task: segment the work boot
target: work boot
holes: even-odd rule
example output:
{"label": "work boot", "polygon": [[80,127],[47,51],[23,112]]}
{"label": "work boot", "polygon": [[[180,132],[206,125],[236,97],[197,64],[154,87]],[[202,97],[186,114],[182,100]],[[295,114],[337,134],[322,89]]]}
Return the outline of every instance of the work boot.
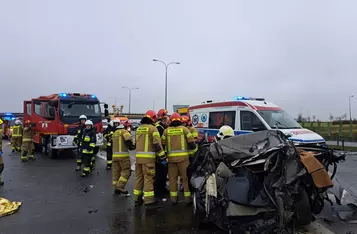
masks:
{"label": "work boot", "polygon": [[77,165],[77,168],[76,166],[75,171],[80,171],[81,170],[81,166],[79,165]]}
{"label": "work boot", "polygon": [[171,201],[171,204],[172,206],[176,206],[178,203],[178,201]]}
{"label": "work boot", "polygon": [[139,200],[134,201],[135,205],[135,207],[141,206],[143,203],[143,199],[141,198],[137,199]]}
{"label": "work boot", "polygon": [[16,152],[15,151],[15,149],[12,149],[12,153]]}
{"label": "work boot", "polygon": [[0,177],[0,186],[4,185],[4,183],[1,176]]}
{"label": "work boot", "polygon": [[32,159],[33,161],[37,159],[33,156],[29,156],[29,158],[27,158],[31,161]]}
{"label": "work boot", "polygon": [[162,208],[162,205],[157,201],[152,202],[154,203],[145,204],[145,208],[147,209],[151,209],[149,210],[154,209]]}
{"label": "work boot", "polygon": [[87,173],[83,172],[82,171],[81,177],[87,177],[89,175]]}
{"label": "work boot", "polygon": [[117,193],[118,195],[121,194],[126,195],[130,193],[128,191],[117,188],[116,187],[114,191],[116,195]]}
{"label": "work boot", "polygon": [[112,166],[108,164],[106,167],[106,170],[111,170]]}
{"label": "work boot", "polygon": [[21,157],[21,162],[27,162],[28,160],[28,158],[26,157]]}

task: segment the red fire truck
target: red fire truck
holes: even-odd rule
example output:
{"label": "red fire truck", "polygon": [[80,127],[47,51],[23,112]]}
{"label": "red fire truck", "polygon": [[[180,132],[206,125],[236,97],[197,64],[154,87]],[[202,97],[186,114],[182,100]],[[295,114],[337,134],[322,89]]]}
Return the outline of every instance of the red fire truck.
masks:
{"label": "red fire truck", "polygon": [[103,137],[102,132],[103,128],[102,121],[102,114],[99,101],[96,96],[91,94],[69,93],[60,93],[47,96],[41,96],[28,101],[24,101],[24,121],[29,120],[31,121],[34,134],[34,142],[36,151],[40,151],[44,148],[45,153],[51,157],[56,157],[59,150],[70,149],[74,149],[77,147],[73,145],[74,136],[79,125],[79,115],[85,115],[93,122],[97,132],[97,142],[96,153],[98,152],[99,146],[103,145]]}

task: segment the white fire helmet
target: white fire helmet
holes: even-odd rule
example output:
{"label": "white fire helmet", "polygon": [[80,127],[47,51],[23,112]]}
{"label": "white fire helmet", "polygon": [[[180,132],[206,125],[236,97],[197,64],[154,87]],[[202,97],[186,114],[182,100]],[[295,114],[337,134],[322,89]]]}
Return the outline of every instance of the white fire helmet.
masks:
{"label": "white fire helmet", "polygon": [[85,115],[81,115],[79,118],[80,120],[83,119],[87,120],[87,117]]}
{"label": "white fire helmet", "polygon": [[113,120],[112,119],[109,123],[109,127],[110,125],[112,128],[113,124]]}
{"label": "white fire helmet", "polygon": [[17,125],[21,125],[21,121],[20,120],[16,120],[15,123]]}
{"label": "white fire helmet", "polygon": [[119,119],[115,119],[111,121],[114,123],[112,124],[116,123],[120,123],[120,120]]}
{"label": "white fire helmet", "polygon": [[218,133],[216,137],[220,139],[221,140],[228,136],[229,137],[231,137],[235,136],[234,131],[230,126],[226,125],[225,125],[220,128]]}
{"label": "white fire helmet", "polygon": [[90,120],[86,120],[85,125],[88,125],[93,126],[93,122]]}

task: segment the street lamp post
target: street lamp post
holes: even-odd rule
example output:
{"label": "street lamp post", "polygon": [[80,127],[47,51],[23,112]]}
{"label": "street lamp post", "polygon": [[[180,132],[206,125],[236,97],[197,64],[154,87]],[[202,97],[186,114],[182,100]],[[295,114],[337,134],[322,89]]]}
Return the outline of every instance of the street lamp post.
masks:
{"label": "street lamp post", "polygon": [[351,106],[351,98],[355,96],[352,95],[350,96],[349,97],[349,109],[350,123],[350,128],[349,136],[352,140],[353,135],[352,122]]}
{"label": "street lamp post", "polygon": [[354,95],[350,95],[352,96],[349,96],[349,110],[350,122],[352,122],[351,108],[351,98],[355,96]]}
{"label": "street lamp post", "polygon": [[159,62],[165,65],[165,108],[167,111],[167,74],[168,66],[172,64],[177,64],[177,65],[181,63],[177,62],[171,62],[167,64],[164,62],[160,60],[154,59],[152,60],[155,62]]}
{"label": "street lamp post", "polygon": [[122,88],[125,88],[129,90],[129,115],[131,112],[131,91],[134,89],[140,89],[135,87],[131,88],[127,86],[122,86]]}

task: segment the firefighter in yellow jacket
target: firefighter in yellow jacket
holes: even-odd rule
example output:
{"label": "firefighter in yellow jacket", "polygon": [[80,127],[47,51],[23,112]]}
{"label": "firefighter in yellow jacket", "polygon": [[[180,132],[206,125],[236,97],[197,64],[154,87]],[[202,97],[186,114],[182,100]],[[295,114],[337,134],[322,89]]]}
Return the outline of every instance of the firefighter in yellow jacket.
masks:
{"label": "firefighter in yellow jacket", "polygon": [[25,125],[23,130],[22,143],[22,148],[21,161],[24,162],[28,160],[30,160],[35,159],[34,154],[33,140],[33,136],[31,126],[31,122],[30,120],[26,120],[24,124]]}
{"label": "firefighter in yellow jacket", "polygon": [[3,131],[3,122],[1,118],[0,121],[0,186],[3,185],[4,185],[4,183],[2,179],[2,173],[4,169],[3,155],[2,145]]}
{"label": "firefighter in yellow jacket", "polygon": [[[198,133],[195,127],[193,127],[192,122],[191,122],[189,117],[187,116],[182,116],[181,119],[182,125],[188,128],[190,131],[195,141],[195,143],[197,143],[198,137]],[[189,151],[190,161],[190,163],[194,155],[197,151],[198,149],[198,145],[196,145],[195,149]]]}
{"label": "firefighter in yellow jacket", "polygon": [[195,149],[195,145],[193,136],[189,129],[181,125],[181,116],[177,113],[173,113],[170,117],[171,123],[169,127],[165,129],[164,133],[162,137],[162,144],[165,148],[167,154],[168,160],[168,171],[170,187],[170,194],[171,200],[173,205],[177,204],[178,200],[178,176],[180,175],[184,189],[184,196],[187,204],[190,204],[192,201],[189,185],[187,173],[187,169],[189,165],[189,150]]}
{"label": "firefighter in yellow jacket", "polygon": [[20,120],[16,120],[15,123],[14,127],[13,125],[12,136],[12,152],[18,151],[19,153],[21,150],[21,144],[22,132],[23,130],[22,125]]}
{"label": "firefighter in yellow jacket", "polygon": [[[153,110],[148,110],[141,122],[141,124],[136,131],[136,154],[135,177],[134,196],[135,206],[141,205],[143,201],[147,208],[156,208],[157,202],[155,198],[154,187],[155,174],[155,170],[156,156],[161,161],[166,160],[166,156],[163,150],[161,143],[160,135],[157,129],[154,125],[156,118],[156,114]],[[144,190],[144,202],[142,199],[142,190]]]}
{"label": "firefighter in yellow jacket", "polygon": [[115,129],[113,129],[114,132],[112,136],[113,157],[112,172],[112,183],[115,188],[115,193],[120,194],[128,194],[128,191],[125,190],[125,187],[128,181],[131,174],[131,170],[130,157],[129,150],[133,150],[135,149],[130,132],[126,130],[124,125],[120,124],[120,120],[115,119],[113,122]]}

